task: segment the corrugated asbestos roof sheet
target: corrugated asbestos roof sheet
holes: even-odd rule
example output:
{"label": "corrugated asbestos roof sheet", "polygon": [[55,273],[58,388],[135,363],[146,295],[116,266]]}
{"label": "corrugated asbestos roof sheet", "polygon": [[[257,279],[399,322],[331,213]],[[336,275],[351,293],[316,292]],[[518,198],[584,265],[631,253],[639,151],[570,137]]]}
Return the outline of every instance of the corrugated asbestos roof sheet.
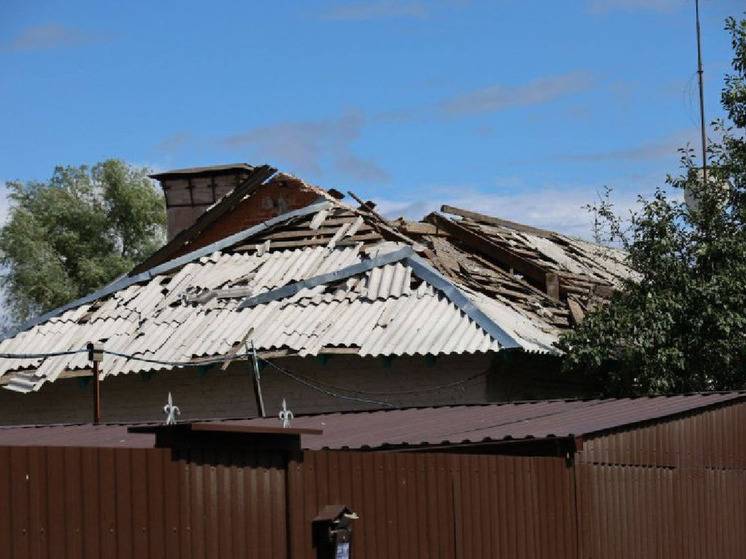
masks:
{"label": "corrugated asbestos roof sheet", "polygon": [[[701,411],[714,406],[746,400],[746,392],[727,392],[653,397],[576,401],[545,401],[424,408],[299,416],[293,420],[291,427],[321,429],[324,434],[302,437],[302,446],[307,449],[353,449],[397,447],[420,447],[563,437],[587,437],[618,429],[631,429],[638,424]],[[152,435],[128,433],[125,425],[63,425],[56,426],[0,427],[0,445],[101,446],[148,447],[154,445]],[[280,421],[275,418],[244,420],[229,420],[230,424],[278,427]]]}
{"label": "corrugated asbestos roof sheet", "polygon": [[[281,351],[302,356],[315,355],[327,349],[347,348],[363,356],[458,354],[495,351],[505,347],[519,347],[531,351],[556,352],[553,344],[568,321],[563,307],[519,278],[439,248],[426,249],[371,215],[330,199],[306,208],[288,213],[132,277],[124,278],[92,295],[49,314],[19,334],[0,342],[1,353],[36,353],[78,350],[91,341],[104,341],[106,350],[172,362],[194,362],[240,350],[250,336],[258,351]],[[67,371],[89,368],[85,353],[43,359],[0,359],[0,378],[5,388],[21,392],[33,391]],[[105,376],[169,369],[173,367],[106,355],[102,366]],[[286,296],[270,298],[244,309],[240,303],[297,282],[307,282],[325,275],[324,283],[304,286]],[[351,267],[374,262],[403,247],[420,250],[420,256],[368,266],[366,270],[349,274]],[[502,281],[494,290],[469,280],[482,274],[497,274]],[[459,275],[444,264],[454,261],[466,272]]]}
{"label": "corrugated asbestos roof sheet", "polygon": [[[181,362],[226,354],[250,336],[259,351],[285,349],[303,356],[317,354],[325,348],[355,348],[361,356],[472,353],[500,350],[502,341],[485,322],[478,322],[454,297],[459,294],[483,311],[489,323],[527,350],[551,351],[548,335],[535,325],[522,324],[521,316],[497,301],[489,301],[451,285],[453,293],[444,292],[414,274],[406,260],[378,266],[348,277],[338,275],[353,265],[371,261],[360,243],[353,246],[331,248],[327,246],[292,250],[228,253],[218,252],[141,283],[130,285],[106,297],[71,309],[0,343],[0,353],[52,352],[79,349],[92,340],[105,340],[106,350],[166,361]],[[0,374],[11,378],[5,387],[21,392],[36,390],[45,382],[54,381],[63,371],[88,368],[85,353],[43,359],[0,359]],[[336,278],[313,287],[304,287],[292,295],[239,310],[240,301],[290,284],[331,273]],[[171,369],[168,365],[154,364],[106,354],[102,366],[105,375]],[[401,249],[402,244],[388,243],[387,250]]]}

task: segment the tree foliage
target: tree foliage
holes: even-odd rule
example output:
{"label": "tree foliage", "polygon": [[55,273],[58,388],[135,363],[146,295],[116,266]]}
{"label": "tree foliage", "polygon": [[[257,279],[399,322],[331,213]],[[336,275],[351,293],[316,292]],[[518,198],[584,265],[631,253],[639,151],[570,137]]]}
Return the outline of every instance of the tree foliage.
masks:
{"label": "tree foliage", "polygon": [[3,265],[6,299],[13,320],[21,321],[84,295],[122,275],[164,243],[166,214],[163,198],[148,177],[146,169],[134,168],[119,160],[107,160],[90,167],[57,166],[48,182],[11,182],[7,184],[10,207],[8,219],[0,231],[0,261]]}
{"label": "tree foliage", "polygon": [[690,148],[682,149],[682,174],[668,179],[666,187],[660,187],[650,199],[641,199],[641,209],[626,222],[617,217],[607,200],[594,208],[607,227],[608,238],[623,245],[629,254],[629,264],[640,276],[633,281],[627,281],[609,303],[590,313],[577,329],[562,338],[559,347],[566,352],[565,369],[583,374],[597,382],[606,394],[652,393],[743,388],[746,383],[746,140],[746,21],[729,18],[725,25],[732,38],[734,53],[733,72],[726,77],[721,99],[729,121],[713,123],[715,141],[709,141],[707,182]]}

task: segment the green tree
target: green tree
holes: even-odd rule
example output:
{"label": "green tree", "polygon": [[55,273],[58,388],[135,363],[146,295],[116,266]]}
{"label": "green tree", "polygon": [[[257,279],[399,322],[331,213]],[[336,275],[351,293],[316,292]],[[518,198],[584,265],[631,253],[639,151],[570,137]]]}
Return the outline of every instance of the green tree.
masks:
{"label": "green tree", "polygon": [[734,52],[733,71],[726,78],[721,100],[729,121],[712,123],[717,141],[710,143],[706,183],[690,148],[682,150],[683,173],[667,179],[667,187],[659,188],[650,200],[641,199],[641,208],[627,223],[616,217],[608,203],[604,202],[594,208],[608,226],[609,239],[622,244],[629,254],[629,263],[640,276],[634,281],[627,281],[608,304],[590,313],[577,329],[562,338],[558,346],[567,353],[564,368],[597,381],[601,392],[611,395],[743,388],[746,384],[746,140],[746,21],[729,18],[725,25],[732,38]]}
{"label": "green tree", "polygon": [[11,182],[7,184],[10,206],[8,220],[0,231],[0,261],[3,265],[6,302],[13,321],[21,321],[89,293],[125,273],[163,244],[165,237],[165,205],[162,197],[148,177],[146,169],[132,167],[119,160],[107,160],[92,166],[56,167],[49,182]]}

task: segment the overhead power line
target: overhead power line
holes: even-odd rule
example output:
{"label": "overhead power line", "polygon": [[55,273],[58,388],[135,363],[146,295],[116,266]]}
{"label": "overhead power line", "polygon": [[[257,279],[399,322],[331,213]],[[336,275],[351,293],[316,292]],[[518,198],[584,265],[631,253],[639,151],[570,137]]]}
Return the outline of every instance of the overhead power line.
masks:
{"label": "overhead power line", "polygon": [[0,353],[0,358],[7,359],[21,359],[25,360],[30,359],[45,359],[45,358],[71,355],[88,352],[86,348],[83,348],[78,350],[74,350],[39,353]]}
{"label": "overhead power line", "polygon": [[[422,387],[397,391],[368,391],[345,387],[324,382],[284,368],[264,358],[256,357],[259,361],[297,383],[316,391],[335,398],[390,407],[395,407],[391,402],[365,397],[387,396],[392,397],[424,392],[430,392],[452,388],[467,384],[487,375],[487,370],[463,379],[433,386]],[[252,358],[251,354],[245,353],[203,359],[199,361],[179,361],[163,360],[139,355],[104,349],[102,353],[125,359],[174,368],[194,367],[215,365],[242,359],[248,360]],[[36,353],[0,353],[0,358],[25,360],[74,355],[88,352],[87,347],[76,350]]]}

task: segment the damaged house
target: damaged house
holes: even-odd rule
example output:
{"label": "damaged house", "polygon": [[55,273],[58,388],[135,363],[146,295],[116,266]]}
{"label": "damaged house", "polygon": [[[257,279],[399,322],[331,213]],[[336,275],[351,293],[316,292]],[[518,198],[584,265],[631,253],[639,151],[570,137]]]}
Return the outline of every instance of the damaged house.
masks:
{"label": "damaged house", "polygon": [[164,189],[168,207],[169,243],[128,275],[90,295],[36,319],[0,343],[0,354],[24,354],[24,359],[0,357],[0,423],[80,422],[90,420],[92,364],[84,347],[93,341],[105,349],[99,371],[103,422],[161,420],[166,397],[171,392],[183,419],[248,417],[257,415],[259,385],[268,415],[276,415],[283,400],[295,412],[330,412],[353,409],[479,402],[582,395],[592,388],[560,374],[558,352],[553,346],[561,332],[581,320],[587,310],[610,296],[621,280],[631,275],[620,252],[553,233],[450,207],[416,222],[384,220],[370,202],[345,203],[340,192],[317,188],[267,166],[254,167],[243,164],[172,171],[155,175]]}

